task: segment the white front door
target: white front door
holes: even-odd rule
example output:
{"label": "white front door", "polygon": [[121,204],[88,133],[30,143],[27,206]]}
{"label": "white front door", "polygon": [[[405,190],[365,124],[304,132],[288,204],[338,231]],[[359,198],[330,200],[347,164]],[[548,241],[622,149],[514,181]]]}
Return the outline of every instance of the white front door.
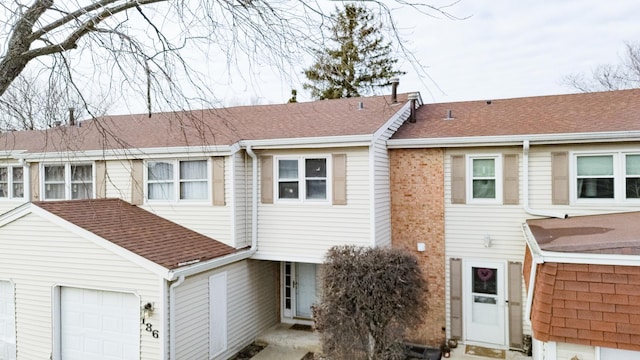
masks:
{"label": "white front door", "polygon": [[7,281],[0,281],[0,360],[16,360],[16,346],[15,323],[14,293],[12,284]]}
{"label": "white front door", "polygon": [[307,263],[296,263],[296,280],[295,284],[296,304],[296,317],[310,319],[312,318],[311,306],[316,302],[316,265]]}
{"label": "white front door", "polygon": [[61,335],[60,340],[61,358],[65,360],[76,359],[80,360],[91,359],[139,359],[140,325],[140,306],[137,296],[127,293],[63,287],[60,293],[60,327]]}
{"label": "white front door", "polygon": [[505,266],[503,262],[469,261],[465,263],[465,316],[466,341],[502,347],[506,345],[506,318],[505,314],[506,308],[504,279],[505,271]]}
{"label": "white front door", "polygon": [[310,320],[312,316],[311,306],[317,301],[316,294],[316,264],[306,263],[299,263],[285,262],[283,265],[283,317],[286,319],[297,319]]}

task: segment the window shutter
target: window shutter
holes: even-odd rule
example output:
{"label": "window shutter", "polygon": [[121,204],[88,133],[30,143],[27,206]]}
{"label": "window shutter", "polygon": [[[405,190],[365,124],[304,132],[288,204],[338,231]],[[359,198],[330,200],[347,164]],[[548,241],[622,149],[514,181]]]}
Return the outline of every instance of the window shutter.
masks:
{"label": "window shutter", "polygon": [[261,175],[260,184],[261,198],[261,202],[265,204],[272,204],[274,196],[273,183],[273,156],[261,156]]}
{"label": "window shutter", "polygon": [[510,348],[519,349],[523,349],[523,319],[522,314],[523,310],[522,305],[522,263],[518,262],[509,262],[508,266],[509,286],[508,292],[509,292],[509,344]]}
{"label": "window shutter", "polygon": [[451,157],[451,204],[462,204],[466,203],[466,198],[465,191],[466,193],[465,172],[465,159],[464,155],[455,155]]}
{"label": "window shutter", "polygon": [[450,258],[450,304],[451,308],[450,313],[450,325],[451,337],[457,339],[462,339],[462,260],[458,258]]}
{"label": "window shutter", "polygon": [[102,161],[95,161],[96,187],[96,198],[106,198],[106,162],[102,160]]}
{"label": "window shutter", "polygon": [[347,205],[347,196],[346,189],[347,191],[346,176],[346,154],[334,154],[332,158],[333,168],[333,174],[332,172],[333,180],[332,186],[333,198],[333,205]]}
{"label": "window shutter", "polygon": [[30,201],[40,201],[40,188],[39,179],[40,181],[39,170],[40,168],[39,163],[30,163],[29,167],[30,179]]}
{"label": "window shutter", "polygon": [[569,175],[568,152],[551,152],[552,168],[552,204],[557,205],[569,205]]}
{"label": "window shutter", "polygon": [[144,168],[144,164],[142,160],[131,160],[131,204],[136,205],[142,205],[144,201],[144,178],[143,174]]}
{"label": "window shutter", "polygon": [[225,188],[224,157],[212,157],[212,204],[216,206],[225,206]]}
{"label": "window shutter", "polygon": [[518,166],[518,154],[505,154],[503,157],[503,203],[509,205],[517,205],[519,202],[519,179],[518,175],[519,171]]}

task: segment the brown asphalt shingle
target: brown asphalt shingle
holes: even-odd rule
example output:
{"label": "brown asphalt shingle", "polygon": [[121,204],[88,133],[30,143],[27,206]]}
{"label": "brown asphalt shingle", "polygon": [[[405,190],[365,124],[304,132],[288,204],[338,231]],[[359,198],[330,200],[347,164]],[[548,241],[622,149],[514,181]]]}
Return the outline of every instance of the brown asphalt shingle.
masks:
{"label": "brown asphalt shingle", "polygon": [[401,108],[407,100],[406,94],[399,94],[397,103],[392,103],[389,96],[380,96],[329,100],[301,103],[233,107],[227,108],[164,113],[128,115],[108,116],[81,122],[79,127],[62,126],[44,131],[18,131],[0,134],[0,150],[26,150],[33,153],[60,151],[153,148],[164,147],[230,145],[242,140],[258,140],[363,135],[373,134]]}
{"label": "brown asphalt shingle", "polygon": [[[416,123],[406,123],[394,134],[393,139],[407,139],[494,136],[544,134],[581,133],[640,130],[640,89],[629,90],[520,98],[494,100],[490,101],[476,101],[430,104],[423,105],[416,112]],[[450,109],[452,119],[445,120]]]}
{"label": "brown asphalt shingle", "polygon": [[145,258],[170,270],[178,268],[178,264],[198,260],[202,262],[233,253],[237,250],[227,245],[179,225],[119,199],[90,199],[84,200],[33,202],[33,204],[104,239]]}

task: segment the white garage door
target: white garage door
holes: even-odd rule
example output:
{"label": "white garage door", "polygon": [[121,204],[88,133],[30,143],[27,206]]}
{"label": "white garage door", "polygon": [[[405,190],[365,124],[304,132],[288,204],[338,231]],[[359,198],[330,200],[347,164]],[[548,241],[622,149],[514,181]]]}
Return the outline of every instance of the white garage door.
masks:
{"label": "white garage door", "polygon": [[600,360],[635,360],[640,359],[640,352],[636,351],[622,350],[618,349],[606,348],[601,348]]}
{"label": "white garage door", "polygon": [[139,359],[139,350],[140,314],[138,298],[134,294],[63,287],[61,291],[61,345],[62,359],[69,360],[80,360],[93,359],[97,360],[134,359]]}
{"label": "white garage door", "polygon": [[12,284],[6,281],[0,281],[0,360],[15,360],[16,358],[15,318],[14,301],[14,294]]}

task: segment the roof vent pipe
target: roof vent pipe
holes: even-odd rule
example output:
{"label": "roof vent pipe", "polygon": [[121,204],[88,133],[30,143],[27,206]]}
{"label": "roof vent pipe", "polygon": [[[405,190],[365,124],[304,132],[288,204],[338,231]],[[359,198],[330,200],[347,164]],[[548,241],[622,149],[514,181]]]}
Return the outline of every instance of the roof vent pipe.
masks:
{"label": "roof vent pipe", "polygon": [[69,110],[69,126],[74,126],[75,124],[75,117],[74,113],[75,109],[72,107],[71,107],[67,110]]}
{"label": "roof vent pipe", "polygon": [[392,93],[391,95],[392,99],[392,103],[397,103],[397,89],[399,85],[399,78],[397,77],[395,77],[389,80],[392,86]]}
{"label": "roof vent pipe", "polygon": [[415,123],[416,121],[416,104],[418,97],[418,93],[412,93],[408,95],[408,99],[410,102],[410,111],[409,122],[411,123]]}

